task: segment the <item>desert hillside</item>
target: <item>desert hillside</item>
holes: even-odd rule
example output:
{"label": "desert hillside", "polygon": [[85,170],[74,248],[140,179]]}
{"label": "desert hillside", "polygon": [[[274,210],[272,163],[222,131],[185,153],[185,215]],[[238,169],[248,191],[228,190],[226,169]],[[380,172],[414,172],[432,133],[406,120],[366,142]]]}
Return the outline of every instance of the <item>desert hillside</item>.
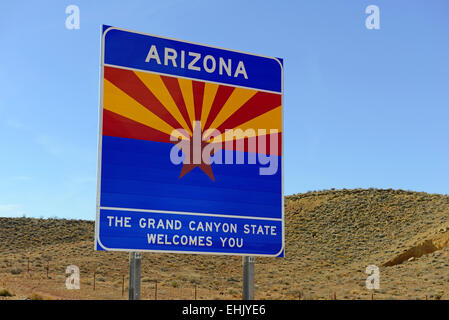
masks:
{"label": "desert hillside", "polygon": [[[369,264],[380,267],[380,289],[373,292],[376,299],[449,299],[449,196],[397,190],[360,189],[350,190],[343,189],[312,192],[287,196],[285,202],[286,258],[256,258],[256,299],[330,299],[335,295],[337,299],[371,299],[373,293],[365,288],[365,269]],[[128,258],[127,253],[97,252],[93,250],[94,222],[90,221],[55,219],[0,218],[0,299],[46,298],[55,299],[126,299]],[[142,299],[193,299],[196,291],[197,299],[239,299],[241,295],[241,257],[143,253]],[[81,290],[67,290],[65,286],[65,270],[68,265],[78,265],[81,273]],[[2,289],[5,296],[11,293],[13,297],[2,297]],[[125,293],[122,297],[123,282]]]}

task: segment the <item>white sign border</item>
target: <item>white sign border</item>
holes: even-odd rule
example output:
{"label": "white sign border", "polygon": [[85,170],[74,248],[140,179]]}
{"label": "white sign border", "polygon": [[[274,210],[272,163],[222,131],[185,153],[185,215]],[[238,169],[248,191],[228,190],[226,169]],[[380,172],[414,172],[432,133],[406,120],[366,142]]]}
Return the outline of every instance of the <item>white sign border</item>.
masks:
{"label": "white sign border", "polygon": [[[284,109],[283,98],[284,88],[283,81],[284,72],[283,65],[277,58],[217,47],[155,35],[111,26],[104,32],[104,25],[101,25],[101,40],[100,76],[99,119],[99,131],[97,143],[98,147],[97,154],[97,185],[96,208],[95,233],[95,241],[94,248],[98,251],[98,245],[105,251],[140,252],[173,253],[216,255],[252,256],[277,257],[285,250],[285,230],[284,195],[284,111],[282,108],[282,134],[281,179],[281,200],[282,210],[281,219],[258,217],[253,217],[254,219],[265,220],[281,220],[282,224],[282,245],[280,251],[274,255],[270,254],[260,254],[242,253],[198,251],[174,250],[154,250],[148,249],[140,250],[125,248],[108,248],[101,243],[100,236],[100,209],[110,209],[112,208],[100,207],[101,187],[102,149],[103,115],[104,65],[104,42],[106,34],[111,30],[117,30],[159,38],[192,44],[207,47],[229,51],[271,59],[277,61],[281,68],[281,92],[277,92],[265,90],[258,90],[268,92],[281,94],[281,105]],[[122,210],[152,212],[156,212],[165,213],[161,210],[134,209],[120,208],[116,208],[116,210]],[[178,214],[184,214],[191,215],[196,213],[184,212],[175,212]],[[192,78],[184,77],[184,78],[206,82],[213,82]],[[152,71],[130,68],[126,69],[150,72]],[[248,218],[241,216],[231,216],[237,218]],[[223,216],[221,215],[207,214],[211,216]],[[242,87],[236,85],[226,84],[235,87]],[[110,65],[114,67],[125,68],[120,66]]]}

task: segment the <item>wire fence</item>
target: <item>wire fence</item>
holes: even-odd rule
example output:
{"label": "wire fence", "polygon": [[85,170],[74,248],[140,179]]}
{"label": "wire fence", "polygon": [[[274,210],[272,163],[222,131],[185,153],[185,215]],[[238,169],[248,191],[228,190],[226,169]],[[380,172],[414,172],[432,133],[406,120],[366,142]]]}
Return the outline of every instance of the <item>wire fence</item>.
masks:
{"label": "wire fence", "polygon": [[[9,288],[13,291],[30,293],[39,293],[43,296],[55,299],[128,299],[128,275],[125,271],[121,273],[110,273],[98,272],[91,266],[85,265],[79,275],[80,283],[80,290],[67,290],[66,282],[69,275],[65,273],[65,269],[48,261],[43,263],[34,264],[30,259],[25,259],[16,264],[9,262],[0,269],[0,289]],[[242,299],[240,282],[236,282],[235,286],[229,287],[224,284],[219,288],[206,283],[197,283],[189,285],[175,281],[167,281],[167,279],[148,278],[149,272],[144,272],[141,282],[141,299],[146,300],[238,300]],[[292,287],[286,292],[280,292],[276,295],[269,294],[256,290],[256,299],[276,299],[305,300],[324,299],[328,300],[353,299],[361,299],[372,300],[383,298],[375,292],[366,292],[362,295],[355,294],[349,297],[341,291],[335,290],[329,290],[327,295],[316,297],[299,287]],[[421,297],[415,297],[420,300],[440,299],[444,297],[423,294]]]}
{"label": "wire fence", "polygon": [[[66,283],[68,278],[71,274],[67,274],[59,267],[52,270],[52,265],[48,262],[44,264],[39,263],[39,267],[33,266],[31,260],[26,260],[16,266],[8,265],[8,272],[0,273],[0,288],[18,288],[22,291],[45,292],[49,292],[49,296],[63,297],[67,294],[61,294],[64,289],[69,297],[70,293],[79,292],[72,295],[78,298],[103,298],[124,299],[128,299],[128,289],[129,281],[128,274],[104,274],[103,272],[91,271],[80,272],[79,277],[80,290],[68,290]],[[159,279],[149,280],[144,276],[141,280],[141,298],[148,300],[182,300],[237,299],[242,298],[237,293],[231,294],[225,293],[224,289],[220,290],[202,287],[201,285],[193,284],[189,287],[181,286],[174,280],[170,285]]]}
{"label": "wire fence", "polygon": [[[115,277],[109,276],[108,280],[94,273],[88,275],[87,280],[84,276],[81,280],[80,290],[68,290],[65,285],[66,278],[62,276],[56,276],[44,270],[44,272],[36,273],[13,275],[0,274],[0,287],[5,288],[16,288],[21,287],[22,290],[31,293],[37,292],[50,298],[61,299],[128,299],[128,276],[123,274]],[[188,287],[175,287],[163,284],[158,280],[141,282],[141,300],[242,300],[242,293],[237,291],[216,290],[195,285]],[[283,299],[296,300],[309,300],[314,299],[301,289],[291,290],[288,296],[284,296]],[[340,300],[336,291],[335,291],[330,293],[323,299],[332,300]],[[371,293],[370,297],[363,297],[367,299],[375,300],[375,294]],[[258,296],[256,290],[256,299],[262,299]],[[28,285],[24,289],[24,282]],[[426,295],[425,300],[429,299]]]}

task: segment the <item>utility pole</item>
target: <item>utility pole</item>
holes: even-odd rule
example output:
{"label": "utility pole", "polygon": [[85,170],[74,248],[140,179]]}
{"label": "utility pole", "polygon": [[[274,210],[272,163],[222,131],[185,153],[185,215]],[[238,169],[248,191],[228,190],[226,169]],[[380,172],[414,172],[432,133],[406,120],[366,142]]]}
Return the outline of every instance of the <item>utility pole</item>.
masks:
{"label": "utility pole", "polygon": [[254,271],[255,257],[251,256],[243,256],[243,290],[242,299],[245,300],[254,300],[254,276],[255,272]]}
{"label": "utility pole", "polygon": [[130,267],[129,278],[129,300],[140,300],[140,295],[141,273],[141,260],[142,254],[139,252],[129,252],[129,263]]}

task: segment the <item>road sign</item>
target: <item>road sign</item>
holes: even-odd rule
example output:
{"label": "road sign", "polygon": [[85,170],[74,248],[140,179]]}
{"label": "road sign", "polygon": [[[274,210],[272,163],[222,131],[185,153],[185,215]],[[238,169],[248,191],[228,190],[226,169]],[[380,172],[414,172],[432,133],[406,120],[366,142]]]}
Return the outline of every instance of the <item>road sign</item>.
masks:
{"label": "road sign", "polygon": [[257,256],[284,256],[283,169],[282,152],[282,86],[283,72],[282,59],[262,56],[150,35],[107,26],[102,26],[101,79],[96,232],[96,250],[173,252]]}

